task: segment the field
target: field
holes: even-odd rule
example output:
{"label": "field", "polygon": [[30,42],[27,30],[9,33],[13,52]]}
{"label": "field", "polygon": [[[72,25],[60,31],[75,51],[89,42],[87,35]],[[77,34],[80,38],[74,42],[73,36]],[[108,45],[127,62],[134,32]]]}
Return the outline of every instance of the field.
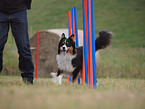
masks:
{"label": "field", "polygon": [[26,85],[22,82],[20,77],[18,76],[0,76],[0,108],[3,109],[59,109],[92,109],[106,109],[104,108],[111,109],[144,109],[145,107],[145,103],[144,105],[145,99],[145,81],[141,79],[125,79],[99,78],[99,84],[97,90],[91,90],[88,86],[84,85],[80,85],[69,83],[64,79],[62,83],[62,85],[58,85],[52,84],[50,79],[39,79],[34,81],[34,85]]}
{"label": "field", "polygon": [[[145,9],[144,4],[144,0],[95,0],[95,32],[97,37],[99,31],[106,28],[114,33],[114,35],[112,43],[112,47],[105,50],[100,51],[100,55],[101,59],[100,68],[98,76],[100,77],[135,78],[140,78],[144,79],[145,77],[145,50],[145,42],[144,44],[145,38],[145,15],[144,13]],[[77,6],[78,24],[78,28],[83,30],[82,7],[81,1],[75,0],[60,0],[62,1],[56,0],[44,0],[41,3],[40,0],[34,0],[32,4],[32,9],[28,13],[29,33],[30,37],[38,30],[36,29],[43,30],[61,28],[67,28],[68,26],[67,17],[67,13],[73,6]],[[16,49],[8,49],[11,48],[15,48],[15,42],[12,36],[10,30],[9,34],[9,38],[5,48],[4,55],[4,67],[3,74],[14,74],[18,75],[19,71],[17,67],[18,61],[18,55]]]}
{"label": "field", "polygon": [[[21,80],[20,76],[20,72],[18,69],[18,57],[17,50],[12,48],[16,48],[15,43],[10,30],[8,41],[5,47],[4,54],[4,67],[1,75],[0,76],[0,109],[51,109],[55,108],[66,109],[89,109],[102,109],[106,108],[111,109],[145,109],[145,13],[145,0],[95,0],[95,34],[97,37],[99,30],[106,29],[112,31],[114,34],[112,44],[113,45],[105,50],[100,51],[100,67],[98,75],[99,85],[96,90],[91,90],[88,86],[69,83],[64,78],[62,85],[56,85],[51,83],[51,79],[45,78],[40,78],[34,81],[34,85],[25,85]],[[68,27],[67,16],[67,12],[70,11],[73,6],[77,6],[78,22],[78,28],[83,30],[82,7],[81,0],[33,0],[32,5],[32,9],[28,12],[29,34],[30,38],[37,30],[57,29],[66,28]]]}

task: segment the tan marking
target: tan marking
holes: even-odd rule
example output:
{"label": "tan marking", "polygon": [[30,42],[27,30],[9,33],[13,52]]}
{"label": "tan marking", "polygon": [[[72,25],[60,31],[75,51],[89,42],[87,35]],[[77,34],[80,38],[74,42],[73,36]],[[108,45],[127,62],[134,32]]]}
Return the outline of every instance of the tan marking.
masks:
{"label": "tan marking", "polygon": [[73,54],[73,47],[67,47],[68,51],[69,49],[68,54],[69,52],[72,56]]}
{"label": "tan marking", "polygon": [[72,76],[72,83],[76,83],[76,80],[77,82],[79,75],[80,77],[80,71],[79,73],[75,80],[74,81]]}
{"label": "tan marking", "polygon": [[61,55],[62,51],[60,48],[60,53]]}

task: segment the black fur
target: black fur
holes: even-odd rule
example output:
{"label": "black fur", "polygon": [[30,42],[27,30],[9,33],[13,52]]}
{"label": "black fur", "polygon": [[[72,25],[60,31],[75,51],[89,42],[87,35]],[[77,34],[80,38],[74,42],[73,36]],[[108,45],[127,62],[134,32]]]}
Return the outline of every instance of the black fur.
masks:
{"label": "black fur", "polygon": [[73,81],[76,80],[79,74],[79,72],[82,72],[82,67],[83,63],[82,65],[83,59],[83,47],[82,46],[77,48],[76,47],[77,53],[77,54],[75,58],[73,59],[72,60],[72,64],[75,69],[74,70],[72,73],[73,79]]}
{"label": "black fur", "polygon": [[[72,66],[75,68],[73,72],[72,70],[73,81],[76,80],[79,74],[80,73],[82,72],[82,68],[83,54],[83,48],[82,46],[77,48],[75,47],[75,43],[73,39],[74,37],[74,35],[73,35],[67,39],[66,37],[61,38],[60,42],[59,43],[58,50],[58,54],[60,54],[60,48],[64,43],[65,45],[64,41],[66,40],[67,43],[68,41],[68,45],[66,44],[68,46],[72,46],[73,48],[73,55],[76,54],[76,57],[71,60]],[[96,51],[100,49],[104,49],[105,48],[111,44],[112,34],[112,32],[105,30],[99,32],[99,36],[96,38],[95,43],[95,49]],[[58,71],[57,76],[58,76],[62,73],[64,72],[62,71],[66,69],[61,70],[59,69],[58,69]]]}
{"label": "black fur", "polygon": [[104,30],[99,32],[99,36],[96,38],[95,43],[95,47],[96,51],[100,49],[104,49],[105,48],[111,44],[112,36],[113,35],[112,32],[111,32],[107,30]]}
{"label": "black fur", "polygon": [[61,40],[59,41],[58,48],[58,54],[60,54],[60,47],[64,45],[66,38],[64,32],[61,37]]}
{"label": "black fur", "polygon": [[[60,47],[62,47],[65,43],[67,47],[71,47],[72,45],[73,49],[73,55],[76,54],[75,45],[75,43],[73,39],[74,39],[74,34],[71,35],[68,39],[66,38],[64,33],[63,33],[59,42],[58,47],[58,54],[60,54],[60,50],[61,52]],[[68,42],[68,43],[67,44],[67,42]]]}

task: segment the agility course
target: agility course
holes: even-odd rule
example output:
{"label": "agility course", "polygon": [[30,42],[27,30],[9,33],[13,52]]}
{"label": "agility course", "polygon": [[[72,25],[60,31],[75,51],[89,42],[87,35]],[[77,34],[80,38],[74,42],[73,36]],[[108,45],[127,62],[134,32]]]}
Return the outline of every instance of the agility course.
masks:
{"label": "agility course", "polygon": [[[72,11],[68,11],[68,30],[69,32],[68,36],[71,36],[73,33],[75,37],[76,47],[79,47],[78,34],[78,30],[77,17],[77,9],[78,8],[74,7],[73,6]],[[72,76],[68,77],[68,82],[71,82],[72,77],[70,77]],[[80,84],[80,76],[78,79],[78,84]]]}
{"label": "agility course", "polygon": [[[90,85],[90,87],[96,89],[96,67],[95,50],[95,40],[94,17],[94,1],[92,0],[82,0],[83,16],[83,49],[83,63],[82,80],[82,84],[85,83]],[[80,46],[79,45],[78,36],[78,32],[77,15],[77,8],[75,7],[71,9],[73,10],[71,11],[69,11],[68,14],[68,36],[71,36],[69,35],[74,34],[75,36],[76,47]],[[36,58],[36,72],[35,77],[37,80],[38,72],[38,66],[39,42],[39,29],[37,32],[37,41]],[[80,84],[80,76],[78,79],[78,84]],[[71,77],[68,77],[68,81],[71,81]]]}
{"label": "agility course", "polygon": [[[84,58],[85,72],[84,70],[83,73],[86,72],[85,73],[85,77],[84,74],[82,74],[83,76],[83,83],[85,79],[86,84],[88,84],[89,83],[91,88],[92,88],[96,89],[97,85],[96,87],[96,67],[95,50],[95,34],[94,17],[94,0],[82,0],[83,10],[83,22],[84,38]],[[87,50],[87,54],[86,52]],[[89,69],[86,69],[87,68]]]}
{"label": "agility course", "polygon": [[[129,6],[129,8],[127,4],[122,5],[118,5],[121,4],[116,1],[115,3],[114,0],[108,1],[108,5],[107,3],[104,8],[104,6],[105,0],[101,1],[95,1],[95,16],[96,20],[95,24],[97,29],[95,29],[96,31],[96,37],[98,32],[98,31],[102,29],[109,29],[115,32],[115,36],[113,40],[113,44],[111,48],[107,49],[106,52],[101,51],[101,66],[102,66],[99,71],[99,76],[102,77],[124,77],[128,78],[129,77],[134,78],[132,77],[143,78],[144,76],[144,68],[142,68],[141,64],[143,59],[138,60],[131,55],[127,52],[134,51],[135,55],[143,55],[141,51],[143,50],[141,49],[140,49],[136,51],[136,49],[131,47],[139,47],[144,46],[143,33],[143,28],[141,16],[139,20],[137,16],[136,18],[137,13],[133,7]],[[67,10],[71,10],[72,6],[77,6],[78,21],[78,25],[79,29],[83,30],[82,22],[82,1],[70,1],[66,3],[62,1],[63,4],[66,4],[66,8],[62,8],[62,5],[61,5],[57,8],[51,7],[49,3],[48,8],[48,12],[43,10],[45,6],[44,5],[48,2],[45,0],[45,3],[41,3],[43,7],[39,8],[39,12],[36,4],[39,4],[40,0],[36,0],[38,1],[33,1],[34,7],[31,11],[28,11],[29,17],[29,34],[30,38],[36,33],[39,28],[40,32],[45,30],[52,29],[61,29],[66,28],[68,27],[67,16]],[[10,37],[8,39],[8,43],[5,48],[7,48],[6,53],[4,56],[5,60],[4,67],[4,73],[9,74],[19,74],[19,71],[16,66],[18,61],[11,60],[13,59],[17,60],[17,54],[14,39],[13,41],[12,36],[10,33]],[[127,61],[124,59],[129,58],[124,54],[128,54],[130,58],[129,59],[130,61],[126,64],[129,66],[124,66],[123,62]],[[111,57],[111,54],[114,55],[117,53],[121,54],[122,58],[122,59],[116,56]],[[140,9],[139,12],[142,13],[143,7],[138,7],[136,4],[135,7]],[[116,65],[115,63],[115,65],[109,60],[118,60]],[[9,49],[10,48],[15,48],[15,53],[11,54],[12,49]],[[131,48],[129,50],[125,50],[126,46]],[[138,70],[140,74],[136,73],[136,69],[140,69],[141,70]],[[129,1],[126,2],[132,5],[133,5],[133,3]],[[118,51],[117,47],[122,47],[119,51]],[[142,0],[138,0],[140,1],[134,1],[135,4]],[[120,11],[120,8],[126,10],[124,11]],[[133,25],[134,28],[130,28],[130,25]],[[128,13],[128,9],[131,9],[130,13]],[[133,22],[128,19],[133,19],[134,21]],[[110,49],[113,47],[116,47],[116,49]],[[119,16],[124,14],[124,19],[123,16]],[[36,48],[36,45],[32,46]],[[12,56],[14,58],[8,58]],[[134,63],[137,61],[138,63],[139,64]],[[46,74],[46,77],[48,77],[48,74]],[[60,11],[58,8],[62,9]],[[49,11],[52,9],[54,11]],[[111,15],[109,18],[107,16]],[[128,37],[123,37],[126,35]],[[108,58],[104,56],[106,56],[107,54]],[[137,22],[141,22],[142,23],[137,23]],[[141,37],[136,37],[136,36],[140,36]],[[118,22],[120,22],[119,26]],[[43,18],[39,17],[42,16]],[[119,73],[115,73],[118,72],[119,70]],[[139,15],[142,16],[142,14]],[[42,50],[41,53],[43,53]],[[136,66],[133,65],[136,64]],[[127,29],[125,28],[128,27]],[[41,34],[40,37],[41,39]],[[35,40],[37,39],[32,39]],[[40,48],[41,49],[42,45]],[[131,67],[134,66],[133,68]]]}
{"label": "agility course", "polygon": [[[31,11],[28,11],[29,21],[29,32],[30,37],[37,32],[38,28],[40,35],[39,45],[39,51],[38,80],[35,79],[33,86],[25,85],[21,79],[19,70],[15,70],[18,66],[17,67],[18,62],[17,59],[18,57],[17,50],[7,49],[6,48],[15,48],[15,43],[10,34],[5,48],[4,59],[4,69],[0,76],[0,108],[3,109],[42,109],[77,109],[75,108],[84,109],[145,109],[145,89],[144,85],[145,81],[145,69],[144,64],[145,50],[144,46],[145,46],[144,40],[145,32],[144,30],[145,26],[144,20],[145,16],[144,12],[145,8],[144,4],[144,0],[124,0],[126,1],[112,0],[107,1],[105,0],[95,0],[95,12],[96,37],[99,30],[103,29],[107,29],[112,30],[115,34],[112,44],[114,45],[108,49],[100,51],[100,66],[98,78],[98,83],[97,90],[90,90],[89,86],[68,83],[67,79],[63,79],[62,83],[63,84],[59,86],[51,83],[51,79],[49,78],[49,74],[45,74],[44,69],[48,73],[51,68],[47,69],[47,60],[49,56],[44,54],[55,51],[55,49],[51,51],[44,49],[44,47],[47,48],[52,41],[48,34],[49,34],[48,29],[55,29],[52,33],[58,33],[62,28],[66,28],[68,32],[67,11],[70,10],[73,6],[77,6],[78,22],[78,28],[83,30],[82,12],[81,8],[82,2],[78,0],[33,0],[32,2],[33,6]],[[34,59],[34,65],[36,62],[36,50],[32,50]],[[37,38],[34,36],[33,40],[33,44],[37,42]],[[54,49],[57,44],[55,41],[52,45]],[[58,37],[59,41],[59,35],[53,37]],[[50,67],[53,64],[49,63]],[[46,31],[46,37],[44,35]],[[36,48],[36,45],[32,46]],[[41,74],[40,69],[42,72]]]}
{"label": "agility course", "polygon": [[[90,85],[90,87],[96,89],[96,67],[95,50],[95,34],[94,17],[94,1],[92,0],[82,0],[83,16],[83,38],[84,36],[83,45],[83,63],[82,80],[82,84],[85,83]],[[69,32],[68,36],[71,36],[69,35],[73,34],[77,37],[75,37],[76,41],[76,47],[78,47],[78,32],[77,15],[77,10],[75,6],[73,9],[72,7],[72,11],[69,11],[68,14],[68,24]],[[78,79],[78,84],[80,84],[80,76]],[[71,81],[71,77],[68,77],[68,81]]]}
{"label": "agility course", "polygon": [[[38,78],[48,78],[50,77],[50,73],[53,72],[57,72],[56,56],[57,54],[57,45],[59,41],[60,37],[63,32],[67,35],[68,33],[68,29],[48,29],[50,30],[43,31],[39,31],[39,54],[38,71]],[[31,47],[36,48],[31,50],[33,58],[32,56],[32,58],[34,63],[35,68],[36,70],[36,55],[37,39],[37,31],[30,39]],[[79,45],[82,46],[83,46],[83,30],[78,30],[79,40]],[[96,53],[97,63],[97,71],[99,71],[99,63],[100,65],[99,58],[99,52]],[[64,72],[65,76],[66,78],[67,76],[67,72]],[[53,54],[55,55],[50,55]],[[49,49],[46,49],[47,48]]]}

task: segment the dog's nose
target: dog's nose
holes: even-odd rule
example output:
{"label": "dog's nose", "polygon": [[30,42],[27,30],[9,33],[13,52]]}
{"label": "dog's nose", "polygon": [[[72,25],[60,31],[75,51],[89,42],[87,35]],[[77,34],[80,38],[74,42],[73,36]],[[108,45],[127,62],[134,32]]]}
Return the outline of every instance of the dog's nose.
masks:
{"label": "dog's nose", "polygon": [[63,50],[65,50],[65,47],[63,47]]}

